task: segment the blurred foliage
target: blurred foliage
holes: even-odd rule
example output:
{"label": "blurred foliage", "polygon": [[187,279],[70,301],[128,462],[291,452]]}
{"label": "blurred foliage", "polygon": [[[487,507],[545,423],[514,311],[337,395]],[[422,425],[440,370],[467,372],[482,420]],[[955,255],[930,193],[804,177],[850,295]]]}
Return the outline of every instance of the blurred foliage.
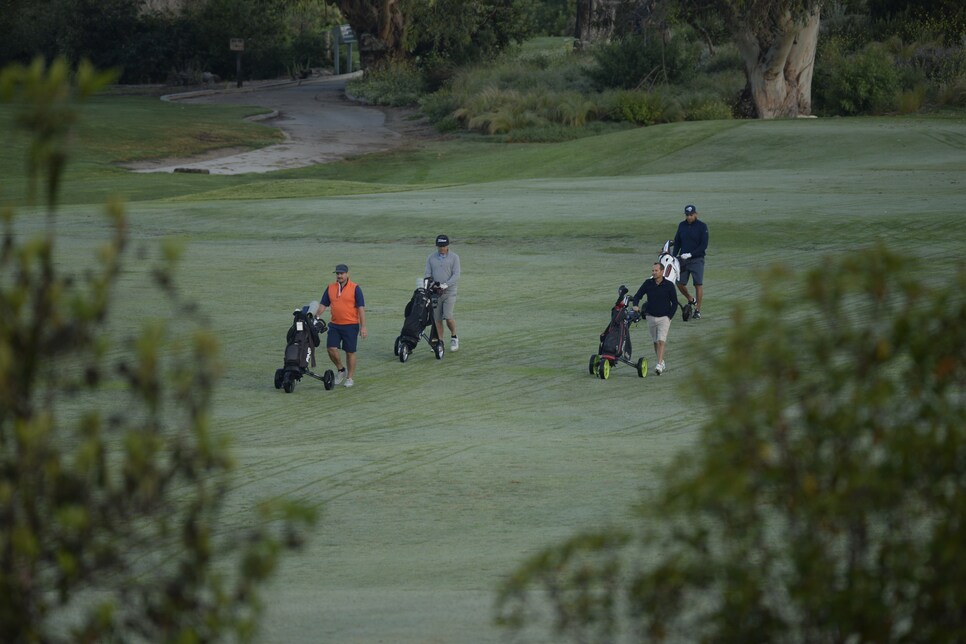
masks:
{"label": "blurred foliage", "polygon": [[[222,639],[250,640],[256,633],[260,585],[272,574],[283,551],[301,544],[304,527],[314,522],[314,509],[283,500],[262,504],[249,524],[229,525],[224,516],[233,463],[225,439],[212,429],[212,399],[220,371],[216,335],[197,306],[180,295],[174,278],[180,247],[165,241],[155,254],[131,259],[123,206],[110,202],[106,215],[113,233],[91,258],[63,257],[58,245],[57,195],[80,102],[115,79],[83,62],[74,72],[62,58],[48,66],[38,58],[31,66],[9,65],[0,72],[0,99],[17,109],[16,124],[32,138],[27,165],[41,226],[21,225],[12,208],[2,210],[3,242],[0,251],[0,642],[98,641],[200,642]],[[121,306],[116,294],[122,276],[148,261],[156,298],[171,317],[136,319],[137,312]]]}
{"label": "blurred foliage", "polygon": [[585,533],[539,553],[510,574],[496,601],[498,620],[521,637],[586,642],[640,641],[951,642],[966,639],[966,560],[959,554],[966,532],[966,334],[966,266],[926,282],[911,270],[911,260],[880,245],[826,261],[800,278],[776,267],[763,276],[761,300],[756,307],[734,310],[725,343],[696,378],[710,417],[692,448],[674,458],[627,525]]}

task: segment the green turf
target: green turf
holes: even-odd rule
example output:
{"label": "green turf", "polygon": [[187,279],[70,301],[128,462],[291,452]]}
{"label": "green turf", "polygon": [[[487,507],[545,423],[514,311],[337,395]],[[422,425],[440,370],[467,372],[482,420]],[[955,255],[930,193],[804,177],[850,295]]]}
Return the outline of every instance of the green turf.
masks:
{"label": "green turf", "polygon": [[[699,405],[691,376],[707,366],[735,308],[754,306],[759,283],[778,262],[795,270],[881,240],[909,253],[911,269],[933,280],[965,257],[966,121],[902,118],[677,124],[547,146],[441,142],[417,150],[267,176],[186,178],[105,174],[98,185],[140,197],[128,206],[135,252],[171,235],[188,240],[180,283],[218,322],[227,371],[217,397],[218,427],[231,435],[240,466],[225,531],[247,519],[255,500],[283,494],[322,505],[324,518],[303,553],[289,557],[267,595],[264,642],[498,642],[502,635],[490,622],[495,585],[528,555],[581,529],[630,520],[626,511],[673,452],[691,447],[701,421],[716,411]],[[620,284],[638,287],[664,240],[672,236],[685,203],[695,203],[711,230],[702,321],[671,324],[665,375],[642,378],[622,364],[606,382],[589,376],[587,366]],[[317,381],[303,380],[290,396],[272,388],[272,373],[280,365],[292,309],[319,297],[336,263],[346,262],[367,297],[370,337],[361,345],[356,387],[325,392]],[[437,233],[450,234],[464,270],[457,309],[462,349],[438,362],[423,343],[404,365],[391,352],[407,302]],[[58,255],[65,265],[82,263],[106,231],[96,205],[66,206],[58,219],[63,236]],[[154,310],[141,281],[149,266],[138,259],[130,264],[120,296],[121,327]],[[654,357],[643,324],[632,331],[635,356]],[[65,193],[86,204],[98,191],[71,183]],[[41,230],[42,220],[23,214],[16,223],[23,232]],[[373,194],[357,194],[360,183],[373,185]],[[81,168],[69,180],[99,173]]]}

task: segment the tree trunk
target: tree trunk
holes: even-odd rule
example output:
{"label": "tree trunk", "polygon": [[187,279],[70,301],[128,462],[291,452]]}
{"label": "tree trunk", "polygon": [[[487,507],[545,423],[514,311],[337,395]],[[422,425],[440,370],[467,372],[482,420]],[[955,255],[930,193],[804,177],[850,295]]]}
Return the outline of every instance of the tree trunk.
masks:
{"label": "tree trunk", "polygon": [[403,6],[399,0],[337,0],[336,5],[356,33],[359,43],[360,64],[365,69],[369,69],[388,59],[398,58],[403,55],[403,42],[407,24]]}
{"label": "tree trunk", "polygon": [[620,3],[620,0],[577,0],[576,5],[575,38],[583,46],[591,43],[608,41],[613,36],[615,29],[615,20]]}
{"label": "tree trunk", "polygon": [[757,34],[747,25],[737,33],[737,43],[745,63],[750,91],[759,119],[790,118],[811,115],[811,88],[820,19],[820,12],[817,7],[804,22],[797,22],[787,13],[772,29]]}

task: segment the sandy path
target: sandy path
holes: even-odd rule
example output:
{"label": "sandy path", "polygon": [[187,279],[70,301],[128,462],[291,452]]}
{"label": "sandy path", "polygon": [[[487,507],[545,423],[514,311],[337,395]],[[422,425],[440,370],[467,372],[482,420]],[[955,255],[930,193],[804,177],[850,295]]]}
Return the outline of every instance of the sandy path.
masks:
{"label": "sandy path", "polygon": [[137,172],[174,172],[177,168],[217,174],[261,173],[309,166],[391,149],[417,138],[432,137],[432,127],[408,120],[412,111],[362,105],[345,98],[345,85],[351,74],[296,83],[285,83],[213,92],[197,92],[170,96],[165,99],[200,104],[258,105],[274,111],[259,121],[280,128],[286,136],[286,142],[255,150],[222,149],[189,159],[165,159],[139,162],[125,166]]}

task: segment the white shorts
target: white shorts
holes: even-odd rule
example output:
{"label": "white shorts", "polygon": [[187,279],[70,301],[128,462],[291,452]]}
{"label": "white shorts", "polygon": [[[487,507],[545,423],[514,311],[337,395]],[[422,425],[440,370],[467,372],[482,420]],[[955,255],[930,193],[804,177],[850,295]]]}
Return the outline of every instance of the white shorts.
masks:
{"label": "white shorts", "polygon": [[647,315],[646,319],[650,333],[653,342],[666,342],[667,336],[671,321],[669,317],[665,316],[657,317]]}

